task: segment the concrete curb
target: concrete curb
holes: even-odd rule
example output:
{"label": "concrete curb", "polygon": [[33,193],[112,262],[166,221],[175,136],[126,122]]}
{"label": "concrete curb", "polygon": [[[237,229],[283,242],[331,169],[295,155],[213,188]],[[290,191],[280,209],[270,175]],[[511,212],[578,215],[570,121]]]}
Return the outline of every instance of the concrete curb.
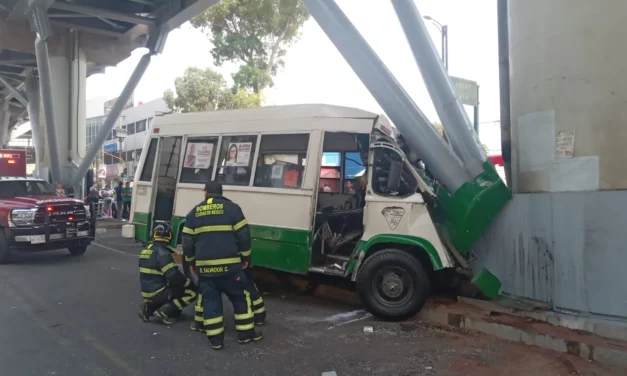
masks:
{"label": "concrete curb", "polygon": [[[452,300],[436,299],[429,300],[417,318],[435,323],[446,327],[479,332],[497,337],[506,340],[525,344],[563,353],[574,355],[589,360],[593,360],[603,364],[615,367],[627,368],[627,342],[611,340],[587,333],[583,334],[575,330],[551,325],[551,324],[509,314],[500,314],[483,310],[475,306]],[[303,291],[310,289],[312,295],[321,298],[347,303],[361,305],[359,297],[357,293],[327,285],[318,284],[312,287],[306,276],[287,275],[280,280],[271,270],[254,268],[253,275],[255,280],[274,285],[281,285]]]}
{"label": "concrete curb", "polygon": [[113,220],[100,220],[96,222],[96,227],[98,228],[113,229],[121,229],[124,225],[129,223],[130,222],[125,222]]}
{"label": "concrete curb", "polygon": [[445,326],[488,334],[502,339],[525,344],[559,352],[574,355],[587,360],[593,360],[606,365],[627,368],[627,347],[623,347],[620,343],[605,340],[599,337],[590,335],[580,335],[574,331],[567,329],[574,338],[566,338],[535,330],[529,327],[519,327],[483,317],[478,317],[473,314],[462,314],[458,312],[454,312],[447,306],[430,301],[419,314],[419,318]]}

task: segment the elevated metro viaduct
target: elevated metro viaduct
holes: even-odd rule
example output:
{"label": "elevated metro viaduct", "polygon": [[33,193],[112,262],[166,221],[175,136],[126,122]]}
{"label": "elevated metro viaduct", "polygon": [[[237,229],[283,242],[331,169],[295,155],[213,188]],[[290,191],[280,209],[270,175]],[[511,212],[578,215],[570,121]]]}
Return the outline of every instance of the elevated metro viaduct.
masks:
{"label": "elevated metro viaduct", "polygon": [[[38,172],[41,176],[81,192],[80,183],[128,100],[149,64],[152,56],[161,52],[169,32],[220,0],[0,0],[0,146],[4,146],[9,140],[10,129],[27,119],[31,122]],[[106,120],[90,150],[86,150],[85,123],[86,77],[94,73],[101,72],[108,66],[114,66],[128,57],[134,49],[145,47],[149,50],[141,59]]]}
{"label": "elevated metro viaduct", "polygon": [[[624,282],[627,236],[624,226],[627,221],[627,176],[623,169],[625,135],[624,129],[627,77],[623,72],[627,54],[617,46],[627,31],[627,2],[611,0],[588,1],[584,0],[499,0],[499,48],[503,153],[513,198],[473,248],[477,256],[470,259],[475,270],[486,265],[503,283],[503,291],[549,303],[550,308],[624,323],[627,316],[627,286]],[[168,32],[219,0],[0,0],[0,95],[1,144],[5,142],[7,129],[20,118],[29,117],[33,126],[33,138],[37,141],[42,170],[49,167],[53,180],[76,186],[84,175],[153,55],[160,52]],[[474,133],[466,133],[462,114],[447,95],[436,102],[439,115],[460,115],[442,122],[460,159],[436,135],[428,121],[345,16],[333,0],[302,0],[395,125],[407,136],[424,147],[418,149],[432,158],[432,172],[453,189],[483,156],[476,156]],[[115,65],[141,45],[148,48],[89,152],[84,149],[85,76],[107,65]],[[440,72],[440,76],[422,72],[433,99],[451,88],[442,66],[418,48],[425,47],[426,33],[418,12],[410,10],[409,1],[392,0],[421,69],[428,65],[427,73]]]}

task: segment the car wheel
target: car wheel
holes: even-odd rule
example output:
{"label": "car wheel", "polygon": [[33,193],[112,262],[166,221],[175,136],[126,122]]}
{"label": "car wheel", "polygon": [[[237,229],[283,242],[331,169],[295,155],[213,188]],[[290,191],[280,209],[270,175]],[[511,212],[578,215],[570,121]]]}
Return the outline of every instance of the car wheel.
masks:
{"label": "car wheel", "polygon": [[423,307],[431,291],[429,276],[424,267],[417,258],[406,252],[394,249],[387,249],[378,252],[365,260],[357,275],[357,290],[362,301],[370,313],[376,316],[387,320],[396,321],[408,319],[419,312]]}
{"label": "car wheel", "polygon": [[72,247],[68,248],[69,253],[73,256],[79,256],[83,255],[86,251],[87,250],[87,246],[74,246],[76,247]]}

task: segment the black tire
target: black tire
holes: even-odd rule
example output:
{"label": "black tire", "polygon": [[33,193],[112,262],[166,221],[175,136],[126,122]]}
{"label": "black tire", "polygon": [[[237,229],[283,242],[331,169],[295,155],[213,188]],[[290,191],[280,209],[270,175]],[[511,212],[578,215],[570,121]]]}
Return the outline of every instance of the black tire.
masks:
{"label": "black tire", "polygon": [[369,312],[375,316],[386,320],[395,321],[405,320],[417,314],[423,307],[432,290],[429,276],[421,262],[410,254],[406,252],[394,249],[386,249],[378,252],[366,259],[358,272],[356,281],[358,294]]}
{"label": "black tire", "polygon": [[2,228],[0,228],[0,264],[5,264],[10,262],[11,258],[11,253],[9,249],[7,240],[6,239]]}
{"label": "black tire", "polygon": [[87,246],[74,246],[76,247],[72,247],[68,248],[69,253],[73,256],[79,256],[83,255],[86,251],[87,250]]}

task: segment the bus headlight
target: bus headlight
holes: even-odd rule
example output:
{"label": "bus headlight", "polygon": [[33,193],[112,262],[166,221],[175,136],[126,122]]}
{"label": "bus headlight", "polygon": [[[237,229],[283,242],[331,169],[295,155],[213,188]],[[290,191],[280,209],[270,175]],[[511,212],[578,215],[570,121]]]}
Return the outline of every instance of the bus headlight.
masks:
{"label": "bus headlight", "polygon": [[37,208],[31,209],[15,209],[11,211],[11,222],[16,226],[21,226],[30,225],[34,223],[37,211]]}

